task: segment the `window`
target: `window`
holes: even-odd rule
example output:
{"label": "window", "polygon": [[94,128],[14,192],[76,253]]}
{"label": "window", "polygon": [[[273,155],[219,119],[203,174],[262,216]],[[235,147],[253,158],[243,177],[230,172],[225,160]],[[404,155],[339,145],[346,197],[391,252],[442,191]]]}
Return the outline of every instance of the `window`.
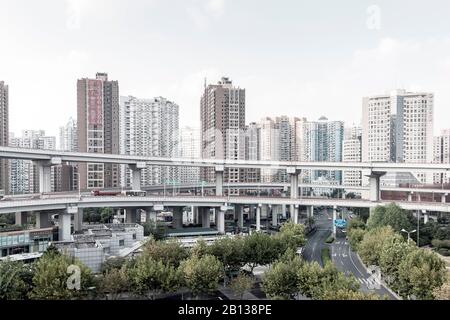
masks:
{"label": "window", "polygon": [[123,240],[119,240],[119,246],[122,247],[125,245],[125,241],[122,239]]}

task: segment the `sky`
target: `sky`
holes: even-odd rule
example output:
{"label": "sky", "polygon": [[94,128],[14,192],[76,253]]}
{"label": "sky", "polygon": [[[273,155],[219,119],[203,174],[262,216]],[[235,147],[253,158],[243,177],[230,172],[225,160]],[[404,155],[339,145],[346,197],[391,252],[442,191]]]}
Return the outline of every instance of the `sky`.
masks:
{"label": "sky", "polygon": [[120,94],[148,98],[163,96],[180,105],[180,126],[199,126],[199,103],[204,81],[215,83],[223,76],[230,77],[235,85],[246,89],[246,122],[257,121],[263,117],[282,115],[304,117],[314,121],[324,114],[331,120],[343,120],[347,125],[360,124],[362,112],[362,98],[369,95],[386,93],[398,88],[435,93],[435,134],[450,126],[450,3],[445,0],[430,0],[426,2],[415,0],[384,1],[348,0],[338,1],[262,0],[0,0],[0,78],[10,86],[10,131],[17,133],[24,129],[45,129],[48,135],[58,135],[58,128],[66,123],[69,117],[76,117],[76,79],[95,76],[95,72],[107,72],[110,79],[119,81]]}

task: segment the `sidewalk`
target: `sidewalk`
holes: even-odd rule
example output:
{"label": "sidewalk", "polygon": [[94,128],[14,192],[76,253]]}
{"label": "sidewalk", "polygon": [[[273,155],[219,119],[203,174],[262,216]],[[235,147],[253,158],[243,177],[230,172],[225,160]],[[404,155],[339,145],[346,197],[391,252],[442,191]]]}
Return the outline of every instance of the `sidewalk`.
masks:
{"label": "sidewalk", "polygon": [[[233,300],[240,300],[240,297],[234,294],[230,288],[221,286],[219,289],[220,292],[225,295],[228,299]],[[250,292],[246,292],[243,297],[243,300],[261,300],[254,295]]]}

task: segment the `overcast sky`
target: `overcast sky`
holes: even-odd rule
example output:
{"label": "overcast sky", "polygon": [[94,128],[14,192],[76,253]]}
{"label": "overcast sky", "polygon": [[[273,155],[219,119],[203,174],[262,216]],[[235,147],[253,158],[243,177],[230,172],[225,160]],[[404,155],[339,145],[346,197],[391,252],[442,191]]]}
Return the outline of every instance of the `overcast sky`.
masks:
{"label": "overcast sky", "polygon": [[10,130],[17,133],[24,129],[46,129],[48,134],[57,135],[59,126],[64,124],[70,116],[76,117],[76,79],[83,77],[94,77],[97,71],[108,72],[110,79],[119,81],[121,95],[133,95],[143,98],[164,96],[180,105],[180,125],[199,125],[199,104],[204,78],[213,84],[223,75],[230,77],[235,84],[246,89],[247,122],[274,115],[302,116],[313,120],[325,115],[332,120],[344,120],[347,124],[360,123],[362,96],[383,93],[399,88],[435,92],[435,133],[450,126],[450,5],[447,0],[411,1],[376,1],[354,0],[340,1],[258,0],[93,0],[0,0],[0,79],[10,85]]}

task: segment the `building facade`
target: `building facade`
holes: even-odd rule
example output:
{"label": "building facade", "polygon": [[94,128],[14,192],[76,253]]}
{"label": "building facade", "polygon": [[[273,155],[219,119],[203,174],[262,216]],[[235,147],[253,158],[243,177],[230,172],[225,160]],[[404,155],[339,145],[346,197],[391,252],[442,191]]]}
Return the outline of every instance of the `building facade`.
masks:
{"label": "building facade", "polygon": [[[119,154],[119,86],[118,81],[109,81],[107,73],[97,73],[95,79],[84,78],[77,81],[77,139],[79,152]],[[110,188],[120,187],[120,170],[119,165],[113,164],[101,164],[89,163],[87,164],[79,164],[79,176],[81,189]]]}
{"label": "building facade", "polygon": [[[354,126],[349,128],[345,128],[344,133],[344,139],[342,143],[342,162],[362,162],[362,128],[358,126]],[[350,170],[343,172],[343,179],[342,183],[346,186],[362,186],[362,174],[361,170]]]}
{"label": "building facade", "polygon": [[[180,155],[182,158],[193,159],[197,159],[201,158],[200,139],[200,129],[191,127],[183,127],[180,131]],[[179,167],[180,177],[180,184],[198,184],[200,181],[200,168],[196,167]]]}
{"label": "building facade", "polygon": [[[362,162],[368,162],[376,161],[383,162],[430,163],[433,159],[433,137],[434,95],[430,93],[414,93],[403,90],[397,90],[389,94],[363,98],[363,118],[362,125],[363,129],[362,142]],[[421,183],[432,183],[432,174],[418,173],[414,177]]]}
{"label": "building facade", "polygon": [[[9,140],[9,87],[3,82],[5,81],[0,81],[0,146],[8,146]],[[0,159],[0,190],[3,190],[4,193],[9,193],[9,164],[8,160],[4,159]]]}
{"label": "building facade", "polygon": [[[150,99],[141,99],[129,96],[130,97],[121,97],[120,129],[121,153],[126,154],[143,156],[164,157],[174,158],[179,157],[179,106],[176,104],[162,97]],[[179,169],[175,167],[149,166],[142,170],[141,183],[144,186],[168,184],[180,184]],[[131,172],[126,166],[122,166],[122,171],[124,175],[121,183],[123,187],[131,187]]]}
{"label": "building facade", "polygon": [[[245,156],[245,152],[244,148],[245,142],[245,90],[234,86],[232,82],[229,78],[223,77],[217,84],[205,86],[200,104],[201,136],[202,159],[221,159],[244,160]],[[224,175],[224,182],[243,182],[245,178],[244,170],[235,168],[230,168],[225,170]],[[214,181],[214,169],[204,169],[202,172],[202,180],[209,181]]]}
{"label": "building facade", "polygon": [[[434,137],[433,150],[433,163],[450,163],[450,129],[442,131],[441,135]],[[433,180],[434,184],[450,184],[450,173],[435,173],[433,176]]]}

